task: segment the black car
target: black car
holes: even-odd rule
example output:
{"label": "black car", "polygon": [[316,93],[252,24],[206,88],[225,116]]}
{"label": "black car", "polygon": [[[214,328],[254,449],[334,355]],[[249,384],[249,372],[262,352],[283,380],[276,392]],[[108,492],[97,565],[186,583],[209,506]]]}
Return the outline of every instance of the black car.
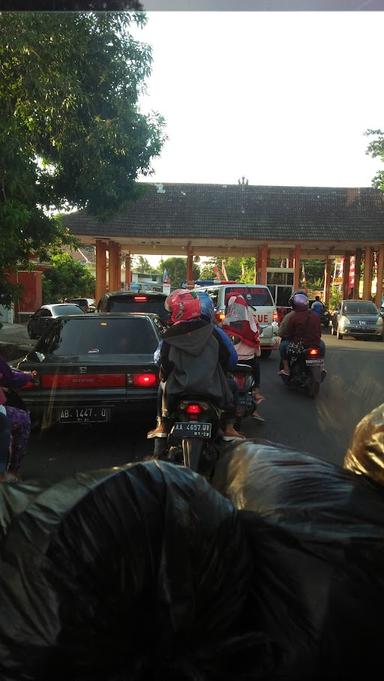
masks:
{"label": "black car", "polygon": [[128,291],[107,292],[100,300],[97,306],[97,311],[102,313],[107,312],[135,312],[156,313],[165,323],[169,318],[169,314],[165,309],[164,305],[167,295],[160,292],[148,291],[142,292]]}
{"label": "black car", "polygon": [[42,305],[32,316],[27,323],[27,330],[28,334],[31,339],[36,339],[43,335],[52,325],[56,318],[65,315],[77,315],[84,312],[79,305],[70,303],[59,303],[57,304],[50,304]]}
{"label": "black car", "polygon": [[81,423],[106,422],[134,411],[142,413],[146,409],[155,415],[158,383],[158,370],[154,360],[154,353],[160,340],[163,327],[157,316],[152,314],[111,314],[68,316],[57,319],[51,329],[39,340],[34,349],[18,364],[18,368],[24,370],[36,370],[38,376],[22,392],[22,396],[35,421],[41,421],[44,427],[56,423]]}

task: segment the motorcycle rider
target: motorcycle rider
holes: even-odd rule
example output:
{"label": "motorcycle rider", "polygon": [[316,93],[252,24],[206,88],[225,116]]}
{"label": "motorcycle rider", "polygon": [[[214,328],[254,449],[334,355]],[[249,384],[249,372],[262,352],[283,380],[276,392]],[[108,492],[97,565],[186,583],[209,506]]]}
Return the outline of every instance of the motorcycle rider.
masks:
{"label": "motorcycle rider", "polygon": [[309,301],[306,293],[295,293],[292,298],[291,302],[293,309],[284,319],[279,329],[279,334],[282,338],[279,349],[281,358],[283,363],[283,367],[278,374],[289,376],[290,372],[287,354],[287,349],[290,342],[298,343],[301,340],[305,348],[311,345],[319,346],[321,356],[324,357],[325,353],[325,345],[321,338],[321,326],[319,314],[309,309]]}
{"label": "motorcycle rider", "polygon": [[201,316],[202,312],[201,302],[197,292],[184,289],[178,289],[170,294],[165,301],[165,307],[170,313],[171,326],[164,334],[159,353],[160,377],[163,384],[162,414],[158,414],[156,428],[147,434],[148,438],[167,436],[165,418],[171,410],[173,401],[183,394],[204,396],[213,401],[224,411],[224,439],[244,439],[244,437],[234,429],[235,413],[233,397],[225,375],[231,365],[229,349],[214,329],[214,324]]}

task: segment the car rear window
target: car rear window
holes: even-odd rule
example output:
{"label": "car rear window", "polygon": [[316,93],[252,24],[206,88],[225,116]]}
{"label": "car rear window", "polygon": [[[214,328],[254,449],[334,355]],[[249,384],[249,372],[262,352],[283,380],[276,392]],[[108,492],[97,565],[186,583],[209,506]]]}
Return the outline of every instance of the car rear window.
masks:
{"label": "car rear window", "polygon": [[134,354],[152,354],[158,346],[158,338],[149,320],[144,318],[114,319],[87,318],[87,322],[73,319],[62,319],[47,336],[43,337],[37,345],[35,350],[48,354],[63,356],[73,355]]}
{"label": "car rear window", "polygon": [[247,296],[246,300],[254,307],[263,306],[272,306],[274,305],[272,297],[270,292],[268,288],[259,287],[255,286],[243,287],[238,287],[234,286],[232,287],[226,287],[225,298],[225,304],[227,305],[230,297],[234,295],[238,295]]}
{"label": "car rear window", "polygon": [[163,320],[169,316],[164,307],[165,298],[152,297],[138,294],[134,296],[115,296],[108,299],[106,312],[139,312],[154,313],[159,315]]}
{"label": "car rear window", "polygon": [[58,305],[53,308],[54,314],[55,316],[59,315],[74,314],[83,314],[83,310],[76,304],[71,305],[69,304],[65,304],[61,305]]}
{"label": "car rear window", "polygon": [[366,302],[352,302],[344,304],[344,314],[348,314],[357,315],[362,314],[362,315],[366,314],[370,314],[377,315],[378,311],[375,305],[368,301]]}

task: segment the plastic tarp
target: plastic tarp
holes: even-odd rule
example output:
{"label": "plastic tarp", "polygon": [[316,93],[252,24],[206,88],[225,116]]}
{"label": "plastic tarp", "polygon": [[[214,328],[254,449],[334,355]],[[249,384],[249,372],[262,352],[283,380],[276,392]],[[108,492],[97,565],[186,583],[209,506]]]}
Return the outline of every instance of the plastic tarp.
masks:
{"label": "plastic tarp", "polygon": [[379,484],[384,485],[384,403],[383,403],[366,415],[358,424],[355,429],[351,443],[344,458],[344,467],[359,475],[363,475],[368,477]]}
{"label": "plastic tarp", "polygon": [[26,486],[10,485],[0,498],[3,503],[3,533],[0,543],[0,678],[4,681],[123,681],[142,679],[236,679],[226,662],[244,643],[240,635],[241,617],[249,591],[252,563],[237,514],[232,504],[218,493],[200,476],[167,463],[145,462],[93,474],[80,474],[42,490]]}
{"label": "plastic tarp", "polygon": [[233,502],[243,521],[254,560],[253,585],[248,603],[249,626],[257,625],[276,643],[274,666],[270,678],[291,680],[312,679],[374,679],[382,660],[384,597],[384,490],[364,477],[305,454],[269,444],[246,442],[231,448],[217,464],[213,485]]}

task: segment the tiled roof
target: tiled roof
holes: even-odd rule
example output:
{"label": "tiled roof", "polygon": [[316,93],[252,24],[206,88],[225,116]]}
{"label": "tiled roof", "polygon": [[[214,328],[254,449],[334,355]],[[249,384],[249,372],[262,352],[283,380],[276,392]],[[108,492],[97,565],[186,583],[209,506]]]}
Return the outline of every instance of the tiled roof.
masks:
{"label": "tiled roof", "polygon": [[254,239],[320,241],[324,240],[345,241],[365,241],[384,242],[384,196],[380,191],[372,188],[341,188],[235,185],[185,184],[164,183],[146,184],[144,194],[135,201],[129,202],[124,210],[102,222],[82,211],[65,215],[64,222],[77,235],[120,237],[148,237],[156,234],[163,237]]}

